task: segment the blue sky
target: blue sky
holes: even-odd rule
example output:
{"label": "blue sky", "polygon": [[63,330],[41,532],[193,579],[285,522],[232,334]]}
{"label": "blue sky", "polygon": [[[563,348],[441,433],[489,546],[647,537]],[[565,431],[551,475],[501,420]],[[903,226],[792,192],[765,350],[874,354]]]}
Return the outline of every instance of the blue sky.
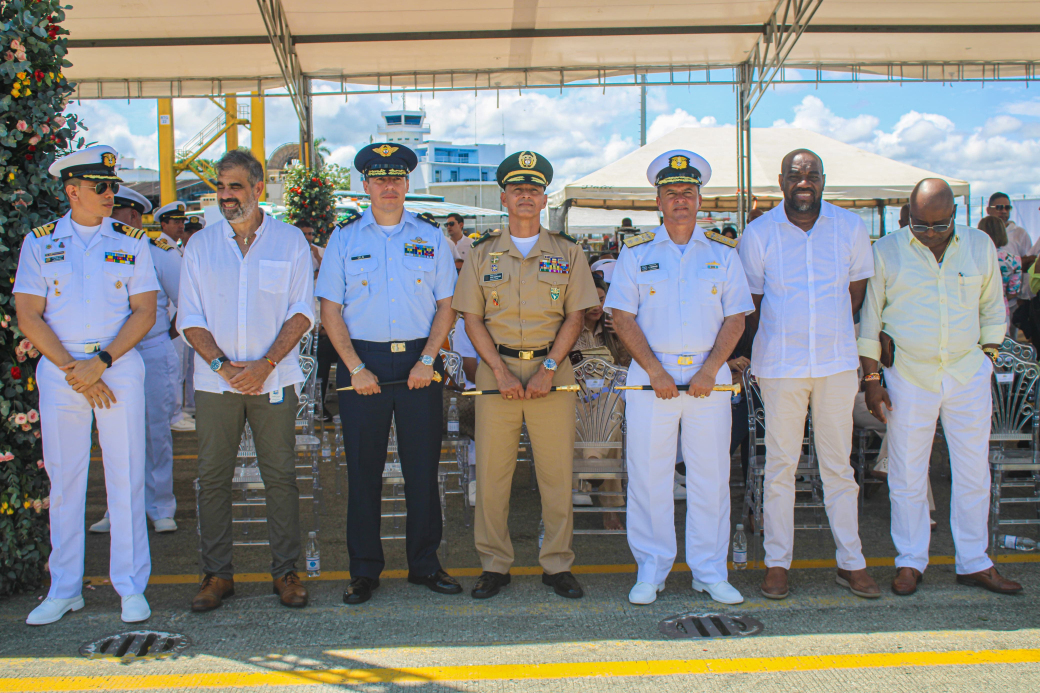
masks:
{"label": "blue sky", "polygon": [[[1023,84],[872,84],[778,85],[762,98],[753,116],[754,127],[785,125],[807,128],[888,157],[969,181],[976,197],[1002,188],[1014,196],[1040,196],[1040,83],[1028,88]],[[613,87],[603,92],[594,88],[500,93],[497,107],[495,92],[422,95],[432,138],[463,142],[503,142],[507,149],[535,149],[551,159],[557,171],[555,187],[597,169],[639,147],[639,96],[637,88]],[[81,114],[90,131],[87,139],[110,144],[145,167],[157,164],[155,101],[86,101],[70,104],[69,110]],[[696,87],[650,87],[648,99],[649,140],[679,126],[731,126],[734,121],[734,97],[730,86]],[[379,111],[391,105],[386,96],[328,96],[315,98],[315,135],[326,138],[336,163],[349,164],[358,146],[376,134]],[[181,144],[217,115],[217,108],[204,99],[175,100],[175,124]],[[287,99],[268,99],[267,150],[298,137],[295,116]],[[414,94],[407,103],[411,108],[420,105]],[[243,131],[242,145],[250,140]]]}

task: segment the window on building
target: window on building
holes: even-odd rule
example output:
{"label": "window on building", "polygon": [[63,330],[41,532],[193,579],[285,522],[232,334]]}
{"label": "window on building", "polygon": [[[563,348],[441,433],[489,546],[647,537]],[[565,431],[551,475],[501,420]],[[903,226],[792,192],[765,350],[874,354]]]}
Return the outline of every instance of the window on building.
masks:
{"label": "window on building", "polygon": [[422,116],[405,116],[404,121],[406,125],[417,125],[415,126],[421,125],[422,120]]}
{"label": "window on building", "polygon": [[438,183],[442,182],[442,171],[438,169],[439,170],[435,170],[434,175],[434,182]]}
{"label": "window on building", "polygon": [[469,163],[469,152],[460,152],[458,155],[458,159],[459,163]]}
{"label": "window on building", "polygon": [[458,171],[453,169],[450,173],[450,181],[453,182],[458,182]]}
{"label": "window on building", "polygon": [[481,174],[481,181],[485,182],[489,180],[488,175],[488,171],[482,169]]}
{"label": "window on building", "polygon": [[386,116],[386,120],[387,124],[391,125],[396,124],[401,124],[401,115],[394,115],[392,116]]}

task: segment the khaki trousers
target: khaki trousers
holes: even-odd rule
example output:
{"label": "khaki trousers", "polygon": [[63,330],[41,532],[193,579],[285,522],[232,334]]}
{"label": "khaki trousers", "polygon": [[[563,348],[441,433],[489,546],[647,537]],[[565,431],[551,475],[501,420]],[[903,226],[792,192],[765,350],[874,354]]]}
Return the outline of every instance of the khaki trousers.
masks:
{"label": "khaki trousers", "polygon": [[[570,571],[574,558],[572,547],[573,531],[572,482],[575,430],[575,402],[573,392],[555,392],[542,399],[528,400],[507,400],[498,395],[479,396],[476,405],[476,472],[475,543],[484,571],[507,573],[515,560],[508,527],[509,503],[522,425],[525,420],[532,446],[545,530],[539,561],[545,572],[551,574]],[[542,359],[526,360],[503,356],[506,366],[525,385],[541,366]],[[482,360],[476,374],[476,389],[497,389],[497,382],[491,370]],[[573,371],[565,360],[555,375],[553,385],[574,384]]]}

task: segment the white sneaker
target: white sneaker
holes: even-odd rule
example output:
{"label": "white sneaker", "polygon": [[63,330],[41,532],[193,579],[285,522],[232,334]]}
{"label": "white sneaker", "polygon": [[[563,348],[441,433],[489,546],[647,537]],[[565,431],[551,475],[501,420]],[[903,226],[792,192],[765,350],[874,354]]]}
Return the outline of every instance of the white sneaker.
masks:
{"label": "white sneaker", "polygon": [[576,493],[572,495],[572,502],[574,506],[593,506],[593,500],[589,494],[581,493]]}
{"label": "white sneaker", "polygon": [[161,518],[154,521],[153,525],[155,532],[160,533],[173,532],[178,529],[178,525],[173,518]]}
{"label": "white sneaker", "polygon": [[646,582],[638,581],[630,592],[628,598],[631,603],[641,605],[645,605],[653,603],[656,599],[658,593],[664,590],[665,584],[656,585]]}
{"label": "white sneaker", "polygon": [[109,517],[107,515],[101,520],[95,523],[88,528],[91,533],[109,533],[111,529],[111,525]]}
{"label": "white sneaker", "polygon": [[29,614],[26,620],[26,624],[36,626],[49,624],[59,621],[68,611],[77,611],[83,608],[85,604],[81,595],[76,597],[67,599],[47,598]]}
{"label": "white sneaker", "polygon": [[707,592],[710,597],[715,601],[720,603],[733,605],[742,603],[744,599],[737,589],[730,585],[727,581],[723,581],[712,584],[703,583],[694,578],[692,582],[693,589],[698,592]]}
{"label": "white sneaker", "polygon": [[182,413],[180,417],[171,423],[170,430],[183,432],[188,431],[196,431],[196,423],[194,418],[188,415]]}
{"label": "white sneaker", "polygon": [[151,611],[148,603],[143,594],[135,594],[122,597],[122,609],[121,620],[127,623],[134,623],[147,620],[151,615]]}
{"label": "white sneaker", "polygon": [[673,487],[673,496],[674,500],[679,501],[683,501],[687,500],[687,490],[685,486],[676,481]]}

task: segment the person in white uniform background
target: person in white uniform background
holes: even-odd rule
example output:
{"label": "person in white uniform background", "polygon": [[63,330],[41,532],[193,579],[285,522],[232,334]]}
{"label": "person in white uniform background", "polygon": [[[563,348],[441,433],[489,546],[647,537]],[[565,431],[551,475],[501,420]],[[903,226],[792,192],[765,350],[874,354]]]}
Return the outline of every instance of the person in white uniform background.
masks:
{"label": "person in white uniform background", "polygon": [[[617,335],[633,357],[627,384],[653,386],[653,392],[635,391],[627,393],[628,540],[637,564],[637,582],[628,596],[633,604],[650,604],[662,590],[676,557],[673,488],[677,438],[681,427],[681,444],[687,469],[686,561],[693,573],[693,590],[708,593],[716,602],[740,604],[744,597],[726,581],[730,523],[730,393],[712,391],[713,386],[732,382],[726,362],[743,332],[746,314],[755,310],[743,270],[729,238],[697,228],[700,189],[712,176],[708,162],[693,152],[673,149],[654,159],[646,175],[658,191],[657,202],[665,223],[654,231],[627,237],[613,272],[605,307],[612,310]],[[689,384],[689,391],[680,393],[676,386]]]}
{"label": "person in white uniform background", "polygon": [[51,484],[50,532],[51,548],[49,563],[51,582],[47,597],[27,618],[28,625],[45,625],[85,606],[82,596],[85,544],[85,500],[91,445],[92,423],[96,420],[103,456],[109,513],[118,530],[111,535],[109,579],[122,600],[122,621],[145,621],[151,614],[144,593],[151,571],[145,510],[144,478],[145,468],[145,366],[135,346],[155,323],[158,284],[144,232],[109,219],[120,179],[113,173],[118,154],[109,146],[89,147],[55,161],[48,171],[61,180],[71,208],[66,216],[31,231],[23,243],[13,289],[20,328],[43,356],[37,367],[44,462]]}
{"label": "person in white uniform background", "polygon": [[858,363],[853,317],[862,302],[867,282],[874,272],[868,232],[859,217],[822,200],[826,180],[822,160],[810,150],[798,149],[783,157],[779,181],[785,200],[747,226],[738,249],[757,310],[747,326],[754,335],[751,372],[758,378],[765,412],[764,544],[767,572],[760,591],[769,599],[784,599],[788,594],[787,574],[793,557],[794,531],[795,475],[801,451],[807,410],[810,404],[827,516],[836,546],[837,583],[863,598],[879,598],[877,583],[867,574],[858,529],[858,487],[850,463],[854,402],[859,386],[857,374]]}
{"label": "person in white uniform background", "polygon": [[[194,353],[190,346],[185,342],[182,336],[177,335],[172,342],[178,359],[178,381],[175,388],[175,403],[170,422],[171,429],[178,431],[194,431],[195,427],[193,398],[188,398],[185,392],[191,390],[188,374]],[[178,200],[156,209],[152,217],[159,223],[161,231],[158,238],[175,247],[179,255],[183,256],[185,246],[191,235],[186,230],[187,215],[185,202]]]}
{"label": "person in white uniform background", "polygon": [[[176,302],[179,289],[181,258],[175,247],[160,237],[149,241],[149,248],[159,284],[155,324],[136,348],[145,362],[145,413],[147,425],[146,439],[145,502],[147,516],[152,521],[156,532],[173,532],[178,528],[175,520],[176,500],[173,490],[173,444],[170,423],[176,403],[175,391],[179,380],[179,356],[171,340],[178,335],[171,327],[172,316],[176,314]],[[138,229],[142,227],[142,215],[151,212],[152,205],[146,197],[126,186],[121,186],[115,196],[111,218]],[[110,518],[107,512],[104,518],[90,527],[92,533],[106,533],[110,531]]]}
{"label": "person in white uniform background", "polygon": [[178,200],[167,204],[155,210],[153,217],[155,221],[159,223],[161,232],[159,237],[164,239],[168,243],[177,247],[179,252],[182,256],[184,245],[190,237],[185,231],[186,213],[187,206],[185,202]]}

